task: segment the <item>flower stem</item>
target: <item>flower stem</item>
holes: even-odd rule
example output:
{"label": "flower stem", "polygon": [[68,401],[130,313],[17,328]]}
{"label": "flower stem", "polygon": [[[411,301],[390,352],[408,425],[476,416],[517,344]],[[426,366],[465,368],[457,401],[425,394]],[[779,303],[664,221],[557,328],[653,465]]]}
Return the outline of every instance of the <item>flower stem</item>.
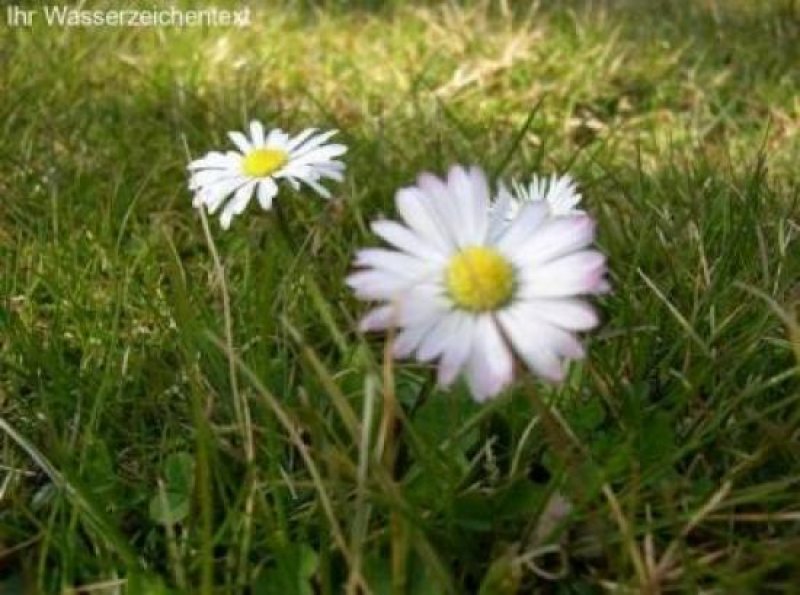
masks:
{"label": "flower stem", "polygon": [[219,284],[222,300],[226,352],[228,361],[230,383],[235,413],[242,437],[246,467],[246,479],[245,488],[247,492],[243,520],[241,547],[239,555],[237,579],[240,585],[248,584],[248,555],[251,539],[256,479],[254,466],[255,456],[252,420],[247,398],[239,390],[233,335],[233,326],[229,295],[224,268],[210,230],[205,210],[199,209],[204,233],[214,265],[216,278]]}

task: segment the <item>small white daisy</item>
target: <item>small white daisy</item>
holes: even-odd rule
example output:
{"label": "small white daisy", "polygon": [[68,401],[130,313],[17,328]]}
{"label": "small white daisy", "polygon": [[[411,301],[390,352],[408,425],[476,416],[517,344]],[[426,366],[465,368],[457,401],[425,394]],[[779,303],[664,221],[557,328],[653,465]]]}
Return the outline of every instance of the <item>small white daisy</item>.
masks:
{"label": "small white daisy", "polygon": [[541,201],[547,204],[551,216],[556,217],[570,215],[582,214],[585,212],[575,207],[581,202],[581,196],[572,178],[568,175],[560,176],[553,175],[549,178],[541,177],[534,174],[527,186],[512,179],[513,193],[503,184],[499,185],[498,198],[492,208],[504,213],[507,220],[513,219],[523,205],[529,202],[537,202]]}
{"label": "small white daisy", "polygon": [[233,217],[244,212],[254,193],[264,211],[271,208],[273,199],[278,192],[277,180],[285,179],[296,191],[300,188],[300,181],[309,186],[324,198],[330,198],[330,192],[319,183],[321,179],[328,178],[338,181],[343,179],[344,163],[335,159],[347,152],[347,147],[341,144],[324,144],[338,131],[334,130],[318,134],[316,129],[307,129],[293,137],[280,129],[274,129],[266,133],[262,124],[253,120],[250,124],[250,137],[239,131],[229,132],[229,137],[238,149],[225,152],[213,151],[189,164],[190,177],[189,189],[195,193],[193,203],[195,207],[205,206],[212,215],[219,210],[228,198],[232,197],[223,208],[220,217],[221,226],[225,229],[229,227]]}
{"label": "small white daisy", "polygon": [[475,399],[482,401],[500,392],[513,378],[513,353],[544,378],[558,382],[565,377],[565,360],[581,358],[585,353],[575,333],[593,328],[599,321],[592,307],[578,296],[597,292],[606,274],[605,256],[588,248],[594,240],[594,221],[586,215],[549,216],[548,205],[542,201],[525,202],[512,222],[490,211],[489,188],[483,172],[477,167],[466,169],[455,165],[445,181],[427,173],[419,176],[417,186],[401,189],[396,196],[396,206],[405,224],[386,220],[374,222],[371,229],[393,247],[359,250],[355,263],[359,269],[346,279],[360,299],[382,302],[362,320],[363,331],[399,328],[393,347],[395,357],[415,356],[419,361],[438,361],[439,385],[449,386],[463,369]]}

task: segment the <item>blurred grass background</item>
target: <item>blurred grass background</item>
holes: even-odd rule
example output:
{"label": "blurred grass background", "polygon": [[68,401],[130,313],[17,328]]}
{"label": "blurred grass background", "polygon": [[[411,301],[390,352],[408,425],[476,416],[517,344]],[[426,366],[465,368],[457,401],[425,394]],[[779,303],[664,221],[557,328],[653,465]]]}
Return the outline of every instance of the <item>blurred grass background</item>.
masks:
{"label": "blurred grass background", "polygon": [[[798,206],[800,7],[795,0],[602,0],[533,2],[252,2],[252,25],[241,29],[66,29],[55,27],[11,28],[0,15],[0,479],[0,591],[27,593],[397,593],[792,592],[800,588],[800,454]],[[380,214],[393,215],[393,192],[423,169],[441,173],[453,162],[479,163],[495,176],[569,171],[580,181],[586,208],[600,220],[599,245],[609,254],[615,292],[599,301],[605,324],[589,341],[590,356],[560,389],[522,383],[509,396],[480,409],[460,386],[446,394],[433,388],[424,365],[382,366],[383,340],[356,334],[353,321],[363,310],[342,284],[356,246],[372,243],[366,223]],[[227,145],[225,134],[253,118],[284,128],[337,127],[348,146],[349,177],[331,204],[283,189],[278,199],[291,229],[287,239],[272,216],[253,207],[224,234],[210,222],[227,277],[239,389],[253,416],[253,436],[241,435],[224,344],[222,287],[185,185],[187,159]],[[394,393],[405,408],[395,447],[381,430],[383,399]],[[556,418],[529,399],[531,394],[557,408]],[[121,8],[113,2],[86,2],[84,8]],[[240,9],[247,3],[218,1],[213,6]],[[256,447],[252,461],[244,453],[251,437]]]}

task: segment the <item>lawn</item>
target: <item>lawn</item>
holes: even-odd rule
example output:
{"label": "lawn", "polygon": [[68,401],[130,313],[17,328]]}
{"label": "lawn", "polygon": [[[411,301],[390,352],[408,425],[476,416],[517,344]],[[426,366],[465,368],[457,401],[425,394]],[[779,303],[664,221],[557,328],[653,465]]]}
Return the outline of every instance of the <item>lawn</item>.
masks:
{"label": "lawn", "polygon": [[[252,2],[251,23],[242,28],[68,28],[52,26],[13,27],[0,19],[0,593],[130,593],[379,594],[800,593],[800,5],[794,0],[341,2]],[[480,164],[491,180],[571,173],[583,194],[582,207],[597,220],[597,247],[607,255],[612,292],[594,299],[603,323],[585,338],[587,358],[572,365],[566,382],[553,386],[524,371],[500,397],[478,405],[463,382],[438,389],[432,365],[388,358],[386,335],[359,332],[357,321],[368,309],[344,283],[359,247],[380,245],[368,222],[397,215],[393,195],[426,170],[442,176],[453,163]],[[227,230],[192,206],[185,165],[208,151],[231,148],[226,134],[254,119],[295,132],[307,127],[338,128],[348,173],[330,201],[283,187],[270,213],[253,204]],[[247,2],[226,0],[212,5],[240,10]],[[121,3],[99,0],[90,7],[119,8]]]}

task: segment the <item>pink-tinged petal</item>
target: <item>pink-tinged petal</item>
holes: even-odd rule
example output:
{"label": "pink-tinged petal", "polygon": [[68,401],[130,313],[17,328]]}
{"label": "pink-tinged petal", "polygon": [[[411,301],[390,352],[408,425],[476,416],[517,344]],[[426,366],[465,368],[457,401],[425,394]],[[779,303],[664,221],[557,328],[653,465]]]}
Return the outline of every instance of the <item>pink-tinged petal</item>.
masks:
{"label": "pink-tinged petal", "polygon": [[433,263],[428,262],[402,252],[381,248],[367,248],[358,250],[354,263],[358,267],[373,267],[408,279],[420,278],[431,272],[433,268],[439,268]]}
{"label": "pink-tinged petal", "polygon": [[516,307],[524,318],[535,318],[570,331],[585,331],[598,326],[599,320],[594,308],[582,300],[571,298],[561,298],[559,299],[535,299],[530,301],[519,303]]}
{"label": "pink-tinged petal", "polygon": [[609,281],[605,279],[601,279],[597,284],[595,288],[592,293],[596,295],[602,295],[607,294],[612,292],[612,287]]}
{"label": "pink-tinged petal", "polygon": [[540,265],[582,249],[590,245],[594,240],[596,223],[589,217],[583,216],[568,216],[548,220],[526,241],[519,248],[513,256],[513,260],[519,266]]}
{"label": "pink-tinged petal", "polygon": [[440,287],[432,283],[420,283],[415,285],[398,297],[400,321],[401,326],[412,326],[448,315],[450,310],[450,301],[443,295]]}
{"label": "pink-tinged petal", "polygon": [[525,300],[540,298],[569,297],[589,293],[594,293],[601,285],[606,272],[605,261],[605,256],[599,252],[591,250],[585,250],[551,261],[543,265],[534,266],[521,270],[519,274],[520,285],[519,298]]}
{"label": "pink-tinged petal", "polygon": [[346,278],[346,282],[355,292],[358,297],[368,300],[390,300],[407,290],[412,282],[408,278],[395,275],[384,271],[376,270],[367,270],[353,273]]}
{"label": "pink-tinged petal", "polygon": [[417,188],[429,201],[450,202],[454,199],[450,194],[450,190],[445,182],[434,174],[427,172],[423,172],[417,176]]}
{"label": "pink-tinged petal", "polygon": [[458,312],[458,323],[452,332],[451,338],[443,353],[439,362],[437,380],[440,387],[447,387],[451,385],[466,362],[471,352],[474,330],[476,321],[475,317]]}
{"label": "pink-tinged petal", "polygon": [[417,351],[417,357],[419,361],[426,362],[438,358],[447,347],[452,339],[454,333],[458,328],[461,316],[460,313],[451,313],[440,317],[440,318],[420,344]]}
{"label": "pink-tinged petal", "polygon": [[418,189],[422,197],[422,205],[431,213],[431,217],[436,221],[441,235],[447,238],[450,243],[460,247],[464,245],[464,238],[465,228],[462,215],[463,211],[459,206],[460,200],[453,193],[451,189],[439,178],[429,173],[423,173],[417,178]]}
{"label": "pink-tinged petal", "polygon": [[508,347],[500,334],[497,325],[489,315],[482,315],[478,319],[469,360],[467,366],[467,380],[475,400],[482,402],[494,396],[510,383],[513,373],[513,361]]}
{"label": "pink-tinged petal", "polygon": [[373,309],[363,317],[359,324],[359,329],[363,332],[378,331],[383,330],[397,326],[398,320],[398,309],[395,304],[388,304]]}
{"label": "pink-tinged petal", "polygon": [[431,323],[427,324],[421,324],[401,330],[397,335],[392,346],[392,353],[395,358],[402,359],[408,358],[412,352],[416,350],[419,344],[431,328]]}
{"label": "pink-tinged petal", "polygon": [[479,167],[466,168],[457,165],[450,168],[445,185],[434,176],[419,176],[420,187],[428,193],[436,196],[440,205],[440,213],[450,225],[451,234],[460,248],[470,245],[482,245],[485,241],[488,226],[489,190],[485,176]]}
{"label": "pink-tinged petal", "polygon": [[484,172],[480,167],[472,166],[468,171],[471,183],[474,200],[470,201],[472,226],[471,233],[478,243],[483,244],[486,240],[489,228],[489,222],[490,206],[491,202],[489,185]]}
{"label": "pink-tinged petal", "polygon": [[491,207],[488,217],[488,222],[487,237],[490,242],[495,243],[510,224],[509,221],[512,211],[513,197],[504,183],[498,182],[498,194]]}
{"label": "pink-tinged petal", "polygon": [[523,205],[518,214],[497,242],[497,247],[505,254],[511,256],[516,254],[521,246],[533,235],[540,226],[549,217],[549,208],[544,202],[530,202]]}
{"label": "pink-tinged petal", "polygon": [[526,364],[530,368],[541,377],[552,382],[560,382],[564,379],[565,371],[561,361],[557,354],[557,346],[547,331],[551,326],[534,319],[524,317],[518,308],[511,308],[498,314],[499,321],[514,350]]}
{"label": "pink-tinged petal", "polygon": [[431,175],[420,176],[419,182],[422,189],[424,181],[432,189],[435,183],[443,188],[435,196],[442,219],[447,222],[451,236],[459,247],[465,247],[471,244],[476,244],[480,243],[474,232],[473,209],[475,198],[471,180],[467,171],[461,166],[452,166],[448,173],[446,184]]}
{"label": "pink-tinged petal", "polygon": [[423,239],[416,233],[410,229],[396,222],[385,220],[379,220],[371,224],[371,228],[374,233],[396,248],[422,259],[429,259],[433,262],[442,263],[445,257],[441,251]]}
{"label": "pink-tinged petal", "polygon": [[450,254],[453,250],[452,240],[446,234],[436,214],[430,205],[426,205],[426,197],[416,188],[411,187],[402,189],[396,193],[396,204],[398,211],[403,219],[410,228],[426,241],[445,254]]}

